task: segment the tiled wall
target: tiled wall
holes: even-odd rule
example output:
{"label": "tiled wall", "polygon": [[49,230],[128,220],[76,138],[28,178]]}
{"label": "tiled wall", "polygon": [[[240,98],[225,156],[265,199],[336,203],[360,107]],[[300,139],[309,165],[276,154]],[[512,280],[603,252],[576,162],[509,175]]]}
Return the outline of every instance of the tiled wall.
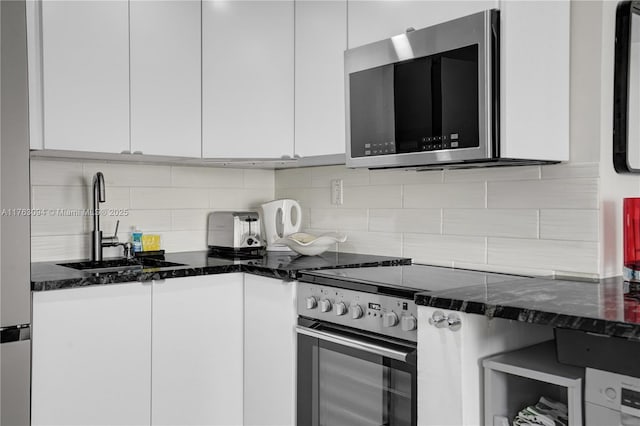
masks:
{"label": "tiled wall", "polygon": [[[32,208],[37,209],[90,209],[92,204],[91,179],[98,170],[103,172],[106,185],[106,203],[101,205],[101,209],[126,209],[128,216],[106,216],[101,219],[101,226],[105,235],[112,235],[116,219],[121,220],[119,236],[121,241],[127,241],[132,226],[139,226],[144,232],[161,234],[163,248],[169,251],[201,250],[206,248],[206,214],[215,210],[236,210],[253,209],[274,197],[274,171],[265,170],[238,169],[119,163],[44,160],[31,160]],[[90,253],[90,232],[93,226],[91,216],[66,216],[57,211],[43,216],[32,217],[32,261],[38,261],[87,258]],[[120,255],[120,249],[105,249],[105,256]]]}
{"label": "tiled wall", "polygon": [[[201,250],[206,247],[206,215],[209,211],[252,209],[273,198],[293,198],[299,200],[303,208],[303,228],[311,232],[340,231],[348,234],[348,241],[338,246],[339,251],[408,256],[418,262],[507,272],[558,273],[577,275],[598,274],[599,168],[597,163],[574,163],[562,165],[422,172],[350,170],[340,166],[282,170],[278,171],[79,161],[38,160],[31,161],[32,207],[36,209],[87,209],[91,207],[91,180],[96,171],[102,171],[106,180],[106,202],[101,209],[126,209],[128,216],[102,216],[101,224],[105,234],[111,235],[116,219],[121,219],[120,238],[127,241],[132,226],[137,225],[145,232],[162,234],[163,248],[169,251]],[[55,214],[32,217],[32,261],[87,258],[90,250],[91,217]],[[344,182],[344,203],[340,206],[331,205],[330,181],[338,178]],[[106,249],[105,256],[118,255],[120,250]]]}
{"label": "tiled wall", "polygon": [[[299,199],[303,208],[304,228],[310,232],[341,231],[348,235],[348,241],[338,247],[339,251],[409,256],[416,262],[508,272],[554,273],[589,276],[599,272],[598,247],[599,224],[598,163],[572,163],[561,165],[421,172],[350,170],[340,166],[275,171],[276,197]],[[330,180],[344,179],[344,203],[340,206],[331,205]]]}

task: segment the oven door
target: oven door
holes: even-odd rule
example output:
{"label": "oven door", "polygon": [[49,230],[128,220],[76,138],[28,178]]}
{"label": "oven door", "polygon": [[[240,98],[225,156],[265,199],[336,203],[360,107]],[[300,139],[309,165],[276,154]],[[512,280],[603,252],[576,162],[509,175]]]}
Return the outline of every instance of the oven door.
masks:
{"label": "oven door", "polygon": [[298,327],[297,410],[297,425],[322,426],[357,426],[363,425],[416,426],[417,398],[416,345],[409,342],[398,342],[317,321],[300,318]]}

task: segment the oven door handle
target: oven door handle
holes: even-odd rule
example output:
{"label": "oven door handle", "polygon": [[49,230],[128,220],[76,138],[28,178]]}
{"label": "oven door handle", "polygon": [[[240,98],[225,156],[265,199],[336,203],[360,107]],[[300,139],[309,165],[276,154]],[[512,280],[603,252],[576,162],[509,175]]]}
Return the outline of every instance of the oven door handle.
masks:
{"label": "oven door handle", "polygon": [[312,329],[302,326],[296,326],[296,331],[301,334],[338,344],[352,348],[361,350],[365,352],[401,361],[406,362],[411,351],[401,351],[383,346],[365,342],[338,334]]}

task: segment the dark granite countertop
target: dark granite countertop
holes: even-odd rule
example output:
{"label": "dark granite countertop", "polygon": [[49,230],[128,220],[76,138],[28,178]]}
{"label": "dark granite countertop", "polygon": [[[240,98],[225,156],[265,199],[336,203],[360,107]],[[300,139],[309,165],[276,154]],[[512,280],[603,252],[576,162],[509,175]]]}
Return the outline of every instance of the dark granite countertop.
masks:
{"label": "dark granite countertop", "polygon": [[506,281],[420,293],[415,298],[416,304],[427,306],[526,322],[640,340],[640,289],[626,285],[621,277],[608,278],[590,282],[543,278],[518,278],[511,281]]}
{"label": "dark granite countertop", "polygon": [[155,280],[171,278],[237,272],[245,272],[285,280],[296,280],[300,270],[311,270],[335,268],[346,268],[372,266],[391,266],[411,263],[410,259],[406,258],[331,252],[326,252],[317,256],[300,256],[294,253],[268,252],[261,258],[246,260],[232,260],[209,256],[207,251],[169,253],[165,255],[164,260],[185,265],[159,268],[132,269],[114,272],[91,273],[62,266],[58,263],[66,263],[70,261],[31,263],[31,291],[41,291],[97,285]]}

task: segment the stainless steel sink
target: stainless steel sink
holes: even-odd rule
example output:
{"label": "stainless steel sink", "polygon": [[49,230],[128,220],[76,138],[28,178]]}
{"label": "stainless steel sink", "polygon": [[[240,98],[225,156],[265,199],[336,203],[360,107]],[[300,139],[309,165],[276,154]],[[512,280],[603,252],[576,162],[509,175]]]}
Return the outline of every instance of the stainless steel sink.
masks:
{"label": "stainless steel sink", "polygon": [[108,259],[100,261],[89,261],[66,263],[57,264],[60,266],[66,267],[87,272],[114,272],[141,269],[139,270],[181,266],[185,266],[184,264],[166,261],[161,259],[140,257],[141,258],[128,259],[124,258]]}

